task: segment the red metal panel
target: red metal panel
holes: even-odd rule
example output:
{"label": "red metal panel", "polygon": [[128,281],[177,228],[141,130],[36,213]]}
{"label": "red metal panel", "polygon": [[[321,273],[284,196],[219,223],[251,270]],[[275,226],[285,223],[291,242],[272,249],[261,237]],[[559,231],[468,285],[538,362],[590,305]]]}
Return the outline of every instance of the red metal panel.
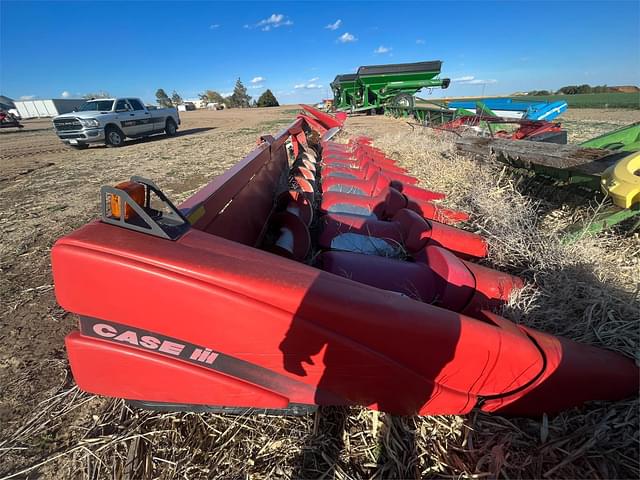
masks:
{"label": "red metal panel", "polygon": [[146,352],[84,337],[77,332],[72,332],[65,341],[74,379],[79,386],[84,390],[107,396],[137,400],[184,404],[196,404],[238,406],[255,406],[259,408],[286,408],[289,402],[285,396],[239,380],[229,376],[213,372],[164,357],[154,352]]}
{"label": "red metal panel", "polygon": [[274,196],[287,169],[288,161],[285,144],[291,130],[298,132],[303,122],[297,119],[269,142],[263,142],[246,157],[229,170],[215,179],[179,206],[189,216],[194,215],[193,227],[217,235],[252,246],[256,245],[259,241],[273,207]]}
{"label": "red metal panel", "polygon": [[[507,395],[521,387],[520,395],[511,395],[501,405],[520,399],[544,368],[544,357],[536,345],[516,328],[504,328],[492,322],[473,319],[346,279],[193,229],[175,243],[102,223],[91,223],[57,243],[52,253],[56,294],[61,305],[68,310],[91,317],[118,322],[204,346],[257,365],[329,393],[330,398],[315,395],[314,403],[331,404],[336,398],[398,414],[463,413],[474,407],[479,396]],[[575,404],[588,399],[613,398],[633,394],[637,389],[637,370],[632,362],[619,356],[606,355],[607,367],[597,368],[590,382],[601,387],[575,392],[565,389],[556,390],[558,399],[547,398],[549,412],[557,405]],[[104,302],[105,292],[113,291],[114,285],[135,302]],[[118,395],[120,378],[107,378],[100,393]],[[600,362],[598,354],[588,361],[563,367],[563,371],[590,370],[590,362]],[[302,404],[310,400],[298,391],[275,392]],[[193,402],[207,404],[210,400],[205,391]],[[145,374],[142,368],[129,369],[131,378]],[[165,380],[173,385],[180,381],[169,377]],[[609,370],[624,372],[608,377]]]}
{"label": "red metal panel", "polygon": [[315,108],[307,105],[301,104],[302,108],[313,115],[315,117],[328,129],[335,127],[341,127],[342,123],[334,117]]}
{"label": "red metal panel", "polygon": [[255,246],[260,242],[261,237],[274,206],[274,197],[279,186],[285,187],[286,178],[282,177],[287,161],[284,147],[275,152],[266,151],[261,154],[265,159],[263,166],[236,196],[207,225],[201,225],[199,221],[194,227],[213,234],[248,245]]}

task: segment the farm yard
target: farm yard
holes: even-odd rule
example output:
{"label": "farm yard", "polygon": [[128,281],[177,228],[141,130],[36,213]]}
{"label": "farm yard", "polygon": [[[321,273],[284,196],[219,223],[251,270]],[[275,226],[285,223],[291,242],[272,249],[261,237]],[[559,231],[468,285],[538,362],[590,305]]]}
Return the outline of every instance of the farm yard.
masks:
{"label": "farm yard", "polygon": [[[77,326],[77,318],[56,306],[49,254],[55,240],[99,216],[99,186],[113,185],[136,174],[152,179],[177,204],[244,157],[262,134],[273,134],[296,117],[297,105],[274,108],[183,112],[180,133],[171,139],[160,135],[130,142],[121,148],[92,147],[81,152],[68,149],[56,138],[49,120],[26,121],[23,131],[0,131],[0,272],[1,323],[0,378],[0,475],[4,478],[426,478],[640,478],[640,417],[637,398],[616,402],[596,402],[555,415],[535,418],[504,417],[476,412],[466,416],[396,417],[359,408],[322,408],[318,413],[292,417],[151,412],[132,408],[122,401],[84,394],[74,385],[64,348],[64,337]],[[533,196],[498,163],[480,162],[456,152],[449,134],[410,126],[405,121],[387,116],[349,116],[340,138],[368,134],[376,146],[418,178],[421,186],[448,193],[446,205],[472,214],[464,228],[487,237],[491,249],[486,264],[522,276],[528,285],[506,305],[503,315],[513,321],[638,359],[640,304],[637,284],[640,277],[640,237],[615,230],[564,244],[559,233],[577,218],[589,218],[598,205],[571,206],[558,198]],[[572,144],[640,120],[639,110],[601,110],[582,108],[568,111],[560,118]]]}

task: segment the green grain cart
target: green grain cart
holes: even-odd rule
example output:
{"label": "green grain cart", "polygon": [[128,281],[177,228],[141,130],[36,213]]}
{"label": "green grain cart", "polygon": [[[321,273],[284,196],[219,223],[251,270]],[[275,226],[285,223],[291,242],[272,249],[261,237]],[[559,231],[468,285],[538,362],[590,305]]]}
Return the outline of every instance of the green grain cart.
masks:
{"label": "green grain cart", "polygon": [[440,60],[414,63],[364,66],[359,67],[356,74],[338,75],[331,85],[334,93],[334,104],[337,110],[347,110],[352,112],[372,110],[381,111],[387,106],[395,106],[412,107],[414,103],[414,95],[423,88],[431,88],[436,87],[447,88],[451,80],[438,78],[442,64]]}
{"label": "green grain cart", "polygon": [[338,110],[349,110],[355,101],[355,93],[358,88],[357,81],[357,74],[345,74],[343,75],[337,75],[334,80],[330,85],[334,95],[334,107]]}

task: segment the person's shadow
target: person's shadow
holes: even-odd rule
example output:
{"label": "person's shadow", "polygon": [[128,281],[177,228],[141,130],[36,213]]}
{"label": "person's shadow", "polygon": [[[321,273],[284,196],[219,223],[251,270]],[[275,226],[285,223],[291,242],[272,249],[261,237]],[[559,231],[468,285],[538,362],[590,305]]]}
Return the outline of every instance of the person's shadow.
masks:
{"label": "person's shadow", "polygon": [[348,434],[348,414],[350,405],[362,405],[386,412],[380,435],[397,443],[401,437],[402,464],[399,471],[397,451],[385,447],[393,442],[382,441],[377,455],[379,478],[388,478],[387,473],[402,471],[410,478],[414,478],[417,461],[414,436],[411,429],[401,426],[404,420],[391,415],[410,415],[429,407],[441,394],[435,382],[443,367],[453,359],[459,336],[460,325],[457,314],[445,311],[392,292],[377,289],[320,271],[306,292],[280,345],[285,370],[315,387],[314,403],[320,405],[313,433],[304,447],[299,467],[292,478],[331,478],[338,470],[357,478],[371,476],[365,471],[352,471],[361,468],[350,462],[344,466],[339,459],[344,446],[344,436]]}

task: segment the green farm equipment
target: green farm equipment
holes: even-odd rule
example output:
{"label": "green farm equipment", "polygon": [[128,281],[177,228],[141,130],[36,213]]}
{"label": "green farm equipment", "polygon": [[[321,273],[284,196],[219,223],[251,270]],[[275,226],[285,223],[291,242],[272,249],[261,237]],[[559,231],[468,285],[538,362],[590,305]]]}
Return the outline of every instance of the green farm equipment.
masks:
{"label": "green farm equipment", "polygon": [[[513,172],[523,177],[536,178],[541,186],[546,185],[579,199],[579,203],[595,199],[602,203],[597,212],[587,223],[580,222],[568,228],[565,240],[571,241],[584,235],[594,234],[623,222],[631,222],[629,231],[635,231],[640,225],[640,175],[640,151],[637,136],[640,132],[640,124],[633,124],[577,145],[566,145],[499,138],[462,137],[455,140],[458,151],[494,158],[508,165]],[[611,202],[601,202],[606,198],[610,198]]]}
{"label": "green farm equipment", "polygon": [[357,83],[357,74],[346,74],[342,75],[337,75],[333,82],[330,85],[333,91],[334,97],[334,107],[339,110],[349,109],[354,103],[355,93],[358,88]]}
{"label": "green farm equipment", "polygon": [[584,147],[595,148],[603,148],[611,150],[633,152],[640,151],[640,121],[629,125],[581,143],[580,145]]}
{"label": "green farm equipment", "polygon": [[396,105],[389,105],[385,108],[385,112],[397,118],[413,119],[421,125],[428,126],[434,126],[441,125],[456,119],[462,116],[472,116],[477,113],[464,109],[459,109],[453,110],[446,107],[445,105],[434,102],[429,102],[419,99],[411,109],[404,106]]}
{"label": "green farm equipment", "polygon": [[436,87],[447,88],[451,80],[438,78],[442,64],[440,60],[414,63],[364,66],[359,67],[356,74],[338,75],[331,84],[334,94],[334,104],[337,110],[344,110],[354,112],[369,111],[373,110],[380,111],[388,107],[399,107],[412,108],[415,103],[414,95],[423,88],[431,88]]}

